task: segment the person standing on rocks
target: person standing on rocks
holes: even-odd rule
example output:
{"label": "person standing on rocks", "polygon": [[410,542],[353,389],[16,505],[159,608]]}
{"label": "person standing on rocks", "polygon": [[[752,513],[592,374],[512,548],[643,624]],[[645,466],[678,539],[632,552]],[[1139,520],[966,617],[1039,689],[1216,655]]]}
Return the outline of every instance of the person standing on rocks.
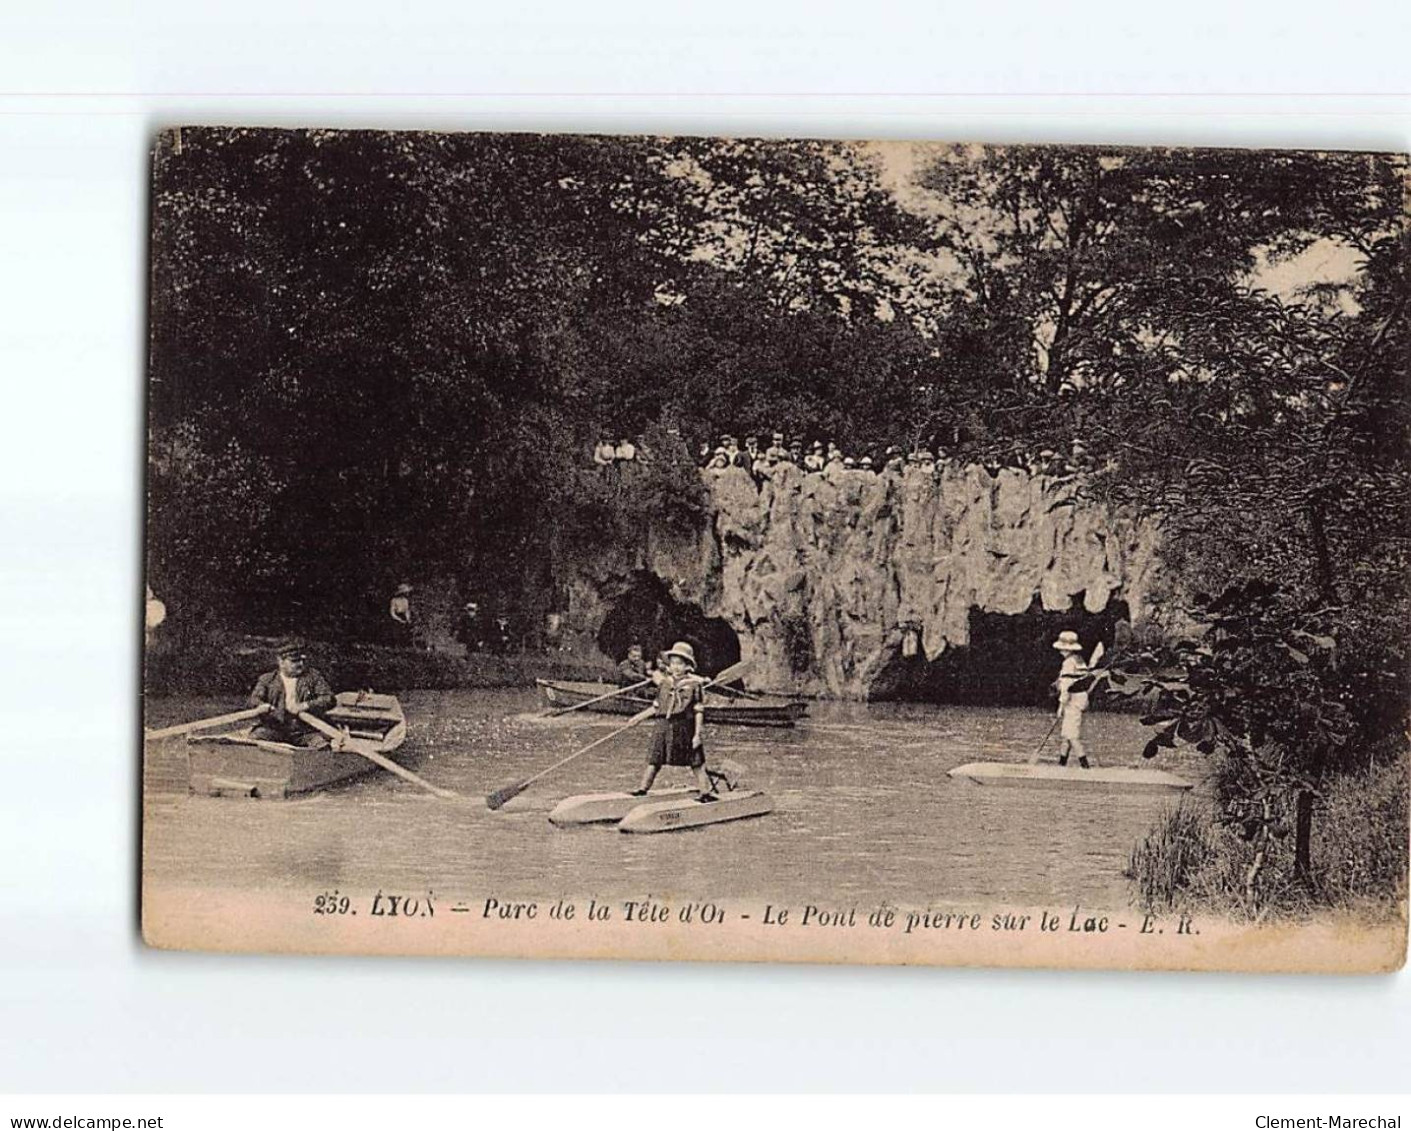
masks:
{"label": "person standing on rocks", "polygon": [[1057,681],[1058,693],[1058,717],[1060,721],[1060,744],[1058,765],[1067,766],[1070,754],[1077,754],[1079,766],[1085,769],[1091,768],[1081,738],[1082,720],[1088,705],[1088,694],[1087,690],[1073,691],[1073,685],[1089,671],[1082,657],[1083,649],[1074,631],[1062,631],[1052,646],[1065,654]]}

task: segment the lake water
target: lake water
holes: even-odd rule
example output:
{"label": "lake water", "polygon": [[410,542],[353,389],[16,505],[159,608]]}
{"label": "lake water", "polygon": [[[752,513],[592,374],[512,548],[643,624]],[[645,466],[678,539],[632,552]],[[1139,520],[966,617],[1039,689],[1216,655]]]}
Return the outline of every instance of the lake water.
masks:
{"label": "lake water", "polygon": [[[1130,903],[1123,869],[1132,846],[1172,802],[1170,795],[988,788],[948,779],[946,770],[971,760],[1023,760],[1041,740],[1053,717],[1039,710],[900,704],[812,704],[810,717],[793,730],[709,727],[706,737],[710,759],[728,758],[746,768],[746,783],[772,794],[777,811],[764,817],[666,835],[626,837],[610,826],[557,830],[544,817],[567,794],[633,788],[643,768],[650,731],[644,724],[559,770],[496,814],[484,807],[485,793],[528,776],[621,725],[623,720],[577,713],[548,721],[531,717],[542,705],[527,691],[408,692],[401,697],[408,719],[407,763],[430,781],[466,796],[465,803],[446,802],[381,772],[312,796],[281,802],[188,796],[184,740],[151,743],[146,771],[145,866],[154,880],[212,887],[370,892],[378,888],[474,894],[489,883],[510,898],[550,899],[587,893],[615,899],[707,892],[714,898],[764,898],[787,902],[862,900],[912,904],[984,902],[1031,906],[1055,901],[1113,908]],[[1101,766],[1135,764],[1148,733],[1133,716],[1090,713],[1084,736]],[[173,697],[148,702],[150,727],[236,709],[240,704]],[[1158,764],[1193,781],[1201,776],[1196,760],[1165,754]],[[666,769],[660,784],[689,781],[689,771]]]}

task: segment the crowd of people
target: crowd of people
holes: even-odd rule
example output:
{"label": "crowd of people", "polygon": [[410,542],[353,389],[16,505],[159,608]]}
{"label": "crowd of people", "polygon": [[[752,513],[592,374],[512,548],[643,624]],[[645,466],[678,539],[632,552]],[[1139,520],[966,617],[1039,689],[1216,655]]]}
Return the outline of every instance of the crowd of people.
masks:
{"label": "crowd of people", "polygon": [[616,442],[603,433],[595,445],[593,453],[593,463],[603,470],[620,469],[647,460],[646,450],[627,438],[619,438]]}
{"label": "crowd of people", "polygon": [[[929,474],[937,474],[950,458],[944,448],[913,447],[909,452],[896,445],[855,455],[847,452],[835,441],[814,440],[809,444],[801,437],[786,438],[783,432],[773,432],[766,448],[755,434],[747,436],[742,447],[732,434],[723,435],[717,445],[703,444],[698,454],[701,466],[708,472],[723,472],[735,467],[747,471],[758,484],[772,477],[779,466],[789,465],[806,473],[831,477],[844,472],[901,476],[909,466]],[[1074,441],[1068,453],[1045,449],[1030,453],[1015,451],[982,464],[994,475],[1007,466],[1052,478],[1066,478],[1092,469],[1082,441]]]}
{"label": "crowd of people", "polygon": [[[746,435],[742,444],[734,434],[723,434],[715,445],[704,441],[696,452],[698,465],[707,473],[720,473],[736,467],[748,472],[758,486],[773,476],[777,468],[788,465],[805,473],[833,478],[845,472],[899,477],[910,468],[936,476],[954,459],[943,446],[876,446],[850,452],[835,440],[811,439],[774,430],[765,444],[760,434]],[[977,459],[967,458],[966,463],[978,463],[994,477],[1007,468],[1062,481],[1097,469],[1081,440],[1072,440],[1071,445],[1029,450],[1016,448]],[[592,463],[605,473],[616,473],[648,463],[651,457],[645,446],[625,437],[614,440],[603,432],[593,449]],[[670,434],[680,436],[675,428]]]}

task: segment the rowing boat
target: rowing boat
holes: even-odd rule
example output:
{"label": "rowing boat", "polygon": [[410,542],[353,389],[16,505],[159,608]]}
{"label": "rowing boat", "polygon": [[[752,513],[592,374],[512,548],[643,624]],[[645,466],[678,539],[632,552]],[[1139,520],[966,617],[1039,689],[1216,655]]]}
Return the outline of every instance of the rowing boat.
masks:
{"label": "rowing boat", "polygon": [[1192,783],[1162,770],[1139,767],[1101,767],[1086,769],[1075,765],[1062,766],[1052,763],[1031,764],[976,762],[956,767],[947,772],[950,777],[989,786],[1045,788],[1083,788],[1101,791],[1128,792],[1180,792],[1192,789]]}
{"label": "rowing boat", "polygon": [[[790,727],[807,713],[807,704],[798,701],[768,696],[734,698],[708,691],[705,698],[705,722],[718,725],[777,727]],[[617,687],[611,683],[536,679],[551,707],[562,708],[578,706],[612,693]],[[582,706],[587,711],[626,716],[636,714],[653,702],[652,697],[641,692],[630,692]]]}
{"label": "rowing boat", "polygon": [[[191,792],[204,795],[279,798],[323,788],[366,774],[377,768],[373,762],[351,751],[300,747],[253,737],[250,729],[239,733],[189,736],[189,784]],[[407,726],[401,706],[395,696],[368,692],[346,692],[336,695],[336,705],[324,716],[330,724],[367,743],[376,752],[388,756],[405,742]]]}
{"label": "rowing boat", "polygon": [[623,792],[608,792],[570,796],[559,802],[549,814],[548,820],[559,828],[620,821],[634,809],[644,804],[657,801],[677,801],[698,796],[698,791],[693,788],[682,787],[653,791],[644,796]]}
{"label": "rowing boat", "polygon": [[698,827],[767,814],[775,808],[772,799],[762,791],[742,789],[721,794],[716,801],[707,803],[691,798],[643,803],[630,810],[618,825],[619,831],[626,833],[658,833]]}

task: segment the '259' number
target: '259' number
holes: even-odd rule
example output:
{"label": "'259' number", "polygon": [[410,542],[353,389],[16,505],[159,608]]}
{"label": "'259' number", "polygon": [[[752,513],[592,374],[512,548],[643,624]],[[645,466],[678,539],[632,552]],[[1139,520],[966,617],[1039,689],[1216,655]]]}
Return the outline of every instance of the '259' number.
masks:
{"label": "'259' number", "polygon": [[317,915],[341,915],[353,913],[349,896],[335,892],[318,894],[314,899],[313,912]]}

